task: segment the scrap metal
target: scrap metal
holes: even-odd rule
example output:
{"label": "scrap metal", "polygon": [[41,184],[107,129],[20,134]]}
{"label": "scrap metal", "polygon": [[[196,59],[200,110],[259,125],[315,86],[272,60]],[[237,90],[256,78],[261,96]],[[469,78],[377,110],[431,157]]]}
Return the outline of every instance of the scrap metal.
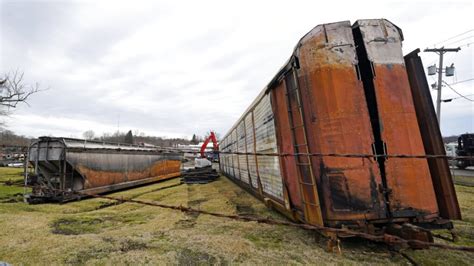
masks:
{"label": "scrap metal", "polygon": [[421,113],[429,107],[420,106],[420,101],[415,97],[427,97],[413,92],[415,84],[408,78],[417,73],[407,73],[415,70],[406,66],[401,47],[403,39],[402,30],[386,19],[357,20],[353,25],[347,21],[318,25],[300,39],[289,59],[231,128],[221,141],[220,162],[221,171],[233,181],[291,219],[314,226],[326,226],[334,228],[348,227],[374,234],[383,234],[388,230],[414,239],[421,238],[431,242],[432,237],[424,231],[403,225],[409,224],[432,228],[452,228],[452,223],[447,219],[460,219],[459,204],[452,199],[456,197],[450,177],[443,172],[436,172],[434,164],[427,161],[446,161],[447,155],[441,150],[424,148],[435,143],[428,141],[429,136],[439,142],[440,135],[430,134],[425,124],[418,122]]}

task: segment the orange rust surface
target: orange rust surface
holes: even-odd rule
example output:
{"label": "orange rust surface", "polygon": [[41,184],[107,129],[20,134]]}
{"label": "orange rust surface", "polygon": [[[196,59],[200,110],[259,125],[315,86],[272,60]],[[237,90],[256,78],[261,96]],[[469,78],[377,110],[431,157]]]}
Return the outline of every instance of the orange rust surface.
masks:
{"label": "orange rust surface", "polygon": [[166,161],[161,161],[157,163],[154,164],[151,169],[151,172],[150,176],[158,176],[176,172],[180,172],[181,163],[178,161],[174,161],[168,160]]}
{"label": "orange rust surface", "polygon": [[150,167],[142,171],[115,172],[109,171],[99,171],[91,169],[83,165],[79,165],[77,168],[82,175],[86,177],[84,189],[99,187],[110,185],[117,184],[124,182],[138,180],[148,178],[150,177],[163,176],[180,172],[180,161],[175,161],[168,160],[164,161],[159,161],[154,164]]}
{"label": "orange rust surface", "polygon": [[[278,130],[276,130],[278,147],[280,153],[294,153],[291,131],[289,125],[289,116],[286,107],[285,82],[280,82],[278,86],[272,90],[272,104],[275,120],[275,125]],[[282,175],[283,181],[288,191],[290,201],[293,206],[301,210],[302,210],[301,195],[298,183],[298,172],[296,166],[295,157],[291,156],[285,156],[280,158],[281,163]]]}
{"label": "orange rust surface", "polygon": [[[381,125],[381,130],[382,140],[387,144],[387,154],[405,154],[412,155],[425,153],[417,120],[405,66],[401,64],[392,64],[390,65],[375,65],[375,70],[376,76],[374,80],[378,108]],[[438,212],[435,194],[428,166],[426,159],[408,159],[390,158],[385,163],[388,186],[392,191],[390,194],[390,206],[395,216],[398,211],[409,209],[415,209],[429,214]]]}
{"label": "orange rust surface", "polygon": [[[353,67],[341,68],[328,68],[324,67],[313,72],[307,73],[306,79],[300,79],[307,81],[306,88],[311,88],[305,92],[315,96],[302,98],[307,109],[311,110],[311,117],[307,117],[306,121],[312,137],[309,141],[311,151],[322,153],[341,153],[372,154],[371,146],[373,140],[368,112],[366,106],[362,85],[356,78]],[[381,182],[380,173],[376,162],[366,159],[326,157],[324,158],[313,158],[315,174],[321,186],[320,190],[324,197],[326,219],[331,220],[343,220],[384,218],[382,199],[377,191],[377,187]],[[335,196],[331,186],[339,186],[342,194],[352,203],[356,203],[362,206],[342,207],[336,207],[333,201]],[[337,182],[329,179],[340,178]],[[378,194],[374,200],[373,194]]]}
{"label": "orange rust surface", "polygon": [[[301,68],[299,72],[299,81],[302,92],[303,105],[306,113],[305,121],[308,131],[308,140],[311,152],[324,153],[347,153],[372,154],[371,145],[374,141],[362,82],[358,80],[353,57],[344,57],[344,51],[332,53],[327,50],[325,35],[321,34],[306,41],[299,50],[299,57]],[[382,196],[376,189],[381,182],[380,172],[375,161],[355,158],[313,157],[312,162],[315,175],[318,183],[325,220],[344,220],[385,218],[385,214]],[[336,204],[341,197],[345,199],[347,204]]]}
{"label": "orange rust surface", "polygon": [[127,188],[136,186],[155,182],[172,178],[180,176],[182,174],[179,172],[175,173],[173,173],[142,179],[134,181],[131,181],[114,185],[109,185],[98,187],[91,188],[84,190],[83,191],[87,193],[103,193],[113,191],[119,189]]}

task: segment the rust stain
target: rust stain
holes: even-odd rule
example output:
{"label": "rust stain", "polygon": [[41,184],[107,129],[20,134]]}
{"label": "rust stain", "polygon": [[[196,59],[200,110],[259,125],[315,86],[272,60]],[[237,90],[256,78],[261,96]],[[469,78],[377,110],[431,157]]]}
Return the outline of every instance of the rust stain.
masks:
{"label": "rust stain", "polygon": [[[260,142],[281,153],[394,154],[425,154],[405,67],[402,62],[399,29],[385,21],[374,20],[357,22],[353,29],[348,21],[317,26],[302,38],[290,59],[254,101],[242,117],[257,115],[256,106],[270,93],[275,125],[276,143],[269,142],[269,136],[259,136]],[[280,167],[285,205],[270,197],[264,199],[270,204],[277,204],[283,212],[291,211],[292,216],[305,223],[318,224],[324,221],[324,225],[335,226],[345,224],[363,227],[370,223],[373,231],[374,224],[425,221],[433,221],[439,217],[435,194],[426,159],[391,158],[378,160],[362,158],[323,157],[294,155],[281,157],[279,161],[257,164],[257,170],[262,178],[263,189],[253,191],[261,196],[269,194],[261,192],[268,190],[268,179],[263,175],[270,166]],[[224,138],[224,142],[236,140],[235,128],[245,118],[240,118]],[[364,40],[368,35],[359,29],[360,25],[370,28],[370,40]],[[238,175],[229,169],[227,174],[238,179]],[[239,170],[238,164],[234,161],[235,172]],[[381,31],[374,26],[381,27]]]}
{"label": "rust stain", "polygon": [[[331,41],[331,33],[326,40],[324,35],[315,36],[302,45],[299,51],[299,58],[301,66],[299,73],[299,78],[303,93],[303,104],[306,113],[311,113],[305,117],[309,138],[310,151],[322,153],[351,153],[372,154],[371,146],[374,141],[362,82],[359,80],[356,65],[355,48],[352,38],[352,33],[349,25],[344,31],[348,37],[343,41],[341,46],[335,51],[333,45],[326,43]],[[381,182],[380,172],[376,163],[370,160],[353,158],[340,158],[328,157],[324,158],[312,157],[312,163],[314,172],[317,179],[319,190],[324,199],[322,208],[326,220],[348,220],[385,218],[385,213],[382,196],[377,192],[377,187]],[[347,200],[350,206],[346,208],[337,208],[342,203],[337,200]],[[339,193],[347,198],[343,199],[332,193]],[[331,173],[332,169],[337,169],[337,173]]]}
{"label": "rust stain", "polygon": [[77,168],[82,175],[85,176],[85,180],[84,189],[106,186],[131,181],[143,179],[150,177],[164,176],[175,173],[180,173],[180,162],[172,160],[167,160],[165,161],[159,161],[154,164],[150,167],[144,170],[140,171],[130,171],[120,172],[106,171],[94,170],[87,167],[83,165],[78,165]]}
{"label": "rust stain", "polygon": [[[284,153],[292,153],[294,152],[291,140],[291,131],[289,127],[289,120],[288,110],[286,108],[285,84],[282,81],[272,92],[272,105],[275,118],[275,126],[280,130],[276,130],[277,138],[277,142],[279,146],[279,152]],[[301,196],[297,178],[298,170],[297,172],[295,157],[285,156],[280,159],[282,164],[281,168],[282,170],[282,177],[288,191],[290,201],[293,206],[302,211]]]}
{"label": "rust stain", "polygon": [[[389,67],[386,65],[375,65],[376,78],[374,79],[379,115],[380,119],[385,125],[381,131],[382,139],[386,144],[388,154],[425,154],[425,152],[417,120],[405,66],[401,64],[393,64]],[[417,209],[427,213],[437,213],[438,209],[431,177],[426,159],[407,159],[391,158],[385,162],[387,176],[388,186],[392,191],[390,194],[390,201],[394,212],[401,211],[408,209]]]}

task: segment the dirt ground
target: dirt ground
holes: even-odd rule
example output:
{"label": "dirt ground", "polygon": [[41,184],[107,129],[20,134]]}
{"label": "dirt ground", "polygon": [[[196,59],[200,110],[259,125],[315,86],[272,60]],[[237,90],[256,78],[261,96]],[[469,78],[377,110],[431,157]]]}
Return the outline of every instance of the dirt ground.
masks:
{"label": "dirt ground", "polygon": [[[325,239],[313,233],[296,228],[236,221],[204,215],[191,215],[172,210],[129,203],[118,204],[110,200],[100,199],[91,199],[64,204],[29,205],[22,202],[25,189],[19,186],[22,182],[21,169],[0,168],[0,260],[14,265],[47,264],[178,264],[193,265],[200,264],[389,264],[410,264],[402,255],[389,252],[385,247],[356,239],[342,241],[342,254],[327,253]],[[230,214],[243,214],[286,219],[277,213],[269,210],[260,202],[224,177],[220,177],[216,182],[204,185],[179,185],[179,178],[147,186],[116,193],[110,195],[177,205],[189,206],[205,210]],[[459,244],[474,246],[474,187],[456,186],[463,214],[464,221],[455,221],[456,232],[460,235]],[[404,252],[418,263],[428,265],[440,264],[469,265],[474,262],[474,254],[435,249]]]}

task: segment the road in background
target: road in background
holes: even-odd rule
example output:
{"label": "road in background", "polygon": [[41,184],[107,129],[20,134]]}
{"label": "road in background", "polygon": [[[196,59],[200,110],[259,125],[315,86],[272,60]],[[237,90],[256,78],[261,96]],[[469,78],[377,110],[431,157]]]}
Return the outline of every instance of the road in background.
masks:
{"label": "road in background", "polygon": [[473,177],[474,179],[474,167],[467,167],[467,168],[462,170],[454,167],[453,168],[452,166],[451,171],[455,176],[462,176]]}

